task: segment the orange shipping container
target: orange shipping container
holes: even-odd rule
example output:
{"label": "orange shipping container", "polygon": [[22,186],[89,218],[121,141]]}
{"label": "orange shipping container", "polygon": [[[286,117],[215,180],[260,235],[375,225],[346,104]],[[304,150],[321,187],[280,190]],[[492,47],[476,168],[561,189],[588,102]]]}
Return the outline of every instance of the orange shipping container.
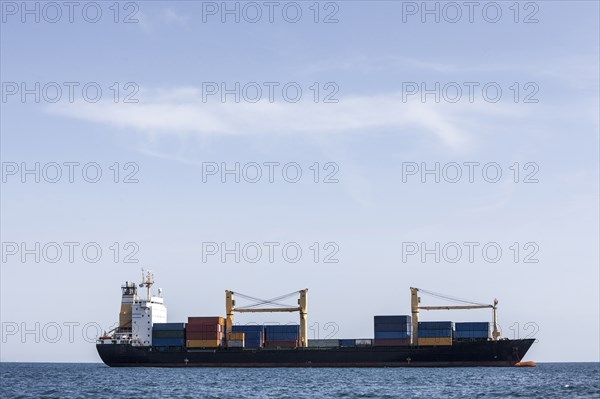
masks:
{"label": "orange shipping container", "polygon": [[421,346],[447,346],[452,345],[452,338],[450,337],[438,337],[434,338],[418,338],[418,345]]}
{"label": "orange shipping container", "polygon": [[243,341],[245,337],[245,333],[241,332],[232,332],[228,334],[228,340],[230,340]]}
{"label": "orange shipping container", "polygon": [[221,345],[221,340],[187,340],[186,343],[186,347],[191,348],[213,348],[220,347]]}

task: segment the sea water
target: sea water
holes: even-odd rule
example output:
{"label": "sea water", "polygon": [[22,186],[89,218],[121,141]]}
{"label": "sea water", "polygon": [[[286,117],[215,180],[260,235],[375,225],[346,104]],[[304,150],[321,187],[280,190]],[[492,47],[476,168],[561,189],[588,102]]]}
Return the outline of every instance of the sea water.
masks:
{"label": "sea water", "polygon": [[534,368],[357,368],[343,369],[325,368],[321,369],[283,368],[254,369],[248,368],[111,368],[101,364],[15,363],[0,363],[1,398],[126,398],[139,399],[162,398],[399,398],[449,398],[454,397],[479,398],[600,398],[600,363],[543,363]]}

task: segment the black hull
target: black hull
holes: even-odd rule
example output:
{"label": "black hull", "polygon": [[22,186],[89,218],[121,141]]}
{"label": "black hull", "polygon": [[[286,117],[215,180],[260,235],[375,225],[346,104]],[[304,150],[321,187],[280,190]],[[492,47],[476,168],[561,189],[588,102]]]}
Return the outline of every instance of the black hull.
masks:
{"label": "black hull", "polygon": [[450,346],[336,348],[326,349],[301,348],[291,349],[260,349],[254,350],[244,349],[191,350],[158,351],[154,348],[133,347],[127,344],[97,344],[98,353],[105,364],[115,367],[483,367],[510,367],[521,361],[535,339],[522,339],[475,342],[457,342]]}

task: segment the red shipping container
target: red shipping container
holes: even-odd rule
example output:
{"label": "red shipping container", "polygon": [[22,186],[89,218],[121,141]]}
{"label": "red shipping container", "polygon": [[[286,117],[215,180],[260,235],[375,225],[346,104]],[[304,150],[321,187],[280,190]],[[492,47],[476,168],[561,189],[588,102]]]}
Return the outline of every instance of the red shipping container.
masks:
{"label": "red shipping container", "polygon": [[270,341],[265,341],[265,342],[264,346],[268,348],[278,348],[276,347],[285,348],[294,348],[298,346],[299,342],[300,341],[294,340],[272,340]]}
{"label": "red shipping container", "polygon": [[223,317],[188,317],[188,326],[191,324],[195,325],[202,324],[216,325],[218,324],[223,325],[225,321]]}
{"label": "red shipping container", "polygon": [[186,337],[187,340],[219,340],[224,338],[224,334],[220,332],[187,332]]}
{"label": "red shipping container", "polygon": [[190,325],[189,326],[189,323],[186,329],[187,332],[222,332],[224,329],[222,325],[215,324],[217,325],[200,324]]}
{"label": "red shipping container", "polygon": [[409,346],[411,342],[410,343],[410,339],[375,339],[374,342],[374,346]]}

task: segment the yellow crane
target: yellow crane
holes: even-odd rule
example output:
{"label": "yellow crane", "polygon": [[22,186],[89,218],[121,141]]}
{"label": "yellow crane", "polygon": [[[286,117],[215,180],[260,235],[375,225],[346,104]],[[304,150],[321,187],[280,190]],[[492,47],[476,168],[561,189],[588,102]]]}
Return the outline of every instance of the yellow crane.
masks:
{"label": "yellow crane", "polygon": [[[253,305],[236,308],[234,296],[236,294],[232,291],[226,290],[226,332],[230,334],[234,321],[234,313],[278,312],[300,312],[300,347],[308,347],[307,314],[307,298],[308,288],[298,291],[275,298],[267,300],[258,299],[243,294],[237,293],[237,295],[257,302]],[[299,293],[298,307],[283,305],[277,302],[285,298]],[[255,307],[260,305],[271,304],[280,306],[281,307],[261,308]]]}
{"label": "yellow crane", "polygon": [[[492,339],[497,341],[500,336],[497,323],[497,310],[498,300],[494,299],[493,304],[482,304],[451,297],[417,288],[410,287],[411,293],[412,332],[412,339],[413,344],[416,344],[418,337],[419,310],[454,310],[477,309],[491,308],[493,312],[493,326]],[[438,297],[458,302],[467,303],[470,305],[446,306],[420,306],[421,299],[419,295],[419,291]]]}

